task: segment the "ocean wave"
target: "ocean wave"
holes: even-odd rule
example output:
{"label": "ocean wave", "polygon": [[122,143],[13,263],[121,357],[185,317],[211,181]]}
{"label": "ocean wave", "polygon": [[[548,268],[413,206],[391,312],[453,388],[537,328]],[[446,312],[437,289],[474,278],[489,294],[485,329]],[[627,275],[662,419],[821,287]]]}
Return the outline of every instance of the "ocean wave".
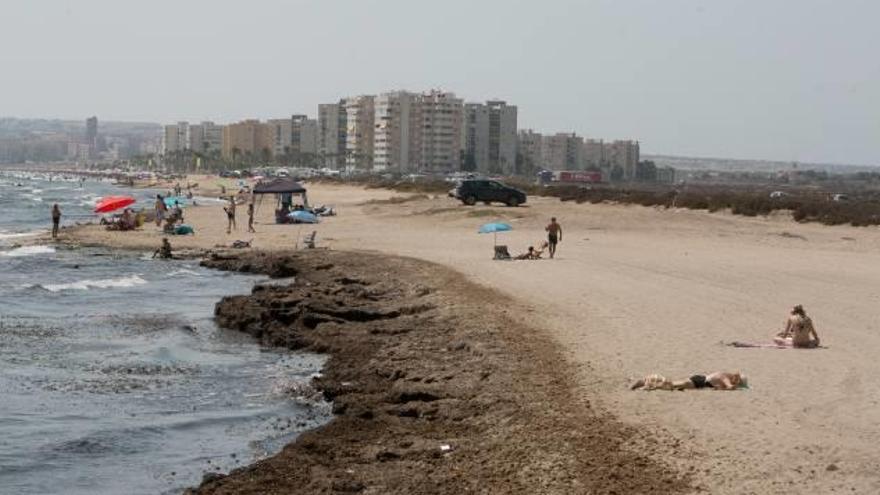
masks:
{"label": "ocean wave", "polygon": [[17,248],[4,252],[0,252],[0,256],[11,257],[20,257],[54,253],[55,249],[51,246],[35,245],[33,246],[25,246]]}
{"label": "ocean wave", "polygon": [[52,292],[58,292],[66,290],[88,290],[94,288],[102,289],[109,288],[125,288],[149,283],[138,275],[130,275],[132,276],[109,279],[100,279],[96,280],[86,279],[74,282],[59,284],[39,284],[32,287],[39,287]]}
{"label": "ocean wave", "polygon": [[0,231],[0,241],[7,239],[14,239],[19,238],[32,237],[40,234],[42,232],[24,232],[12,233]]}
{"label": "ocean wave", "polygon": [[200,276],[200,273],[193,270],[185,269],[179,269],[168,273],[169,278],[170,277],[186,275]]}

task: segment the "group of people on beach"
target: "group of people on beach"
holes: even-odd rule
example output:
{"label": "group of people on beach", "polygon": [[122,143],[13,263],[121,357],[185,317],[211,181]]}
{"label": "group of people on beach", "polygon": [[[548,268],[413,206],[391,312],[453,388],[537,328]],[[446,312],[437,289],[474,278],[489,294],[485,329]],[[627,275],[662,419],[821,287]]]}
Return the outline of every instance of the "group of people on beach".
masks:
{"label": "group of people on beach", "polygon": [[[746,375],[738,371],[734,372],[717,371],[709,374],[697,374],[682,380],[672,380],[658,374],[652,374],[637,380],[630,386],[631,390],[641,389],[648,390],[680,390],[709,388],[715,390],[734,390],[742,388],[748,388],[748,381]],[[792,308],[786,322],[784,330],[776,335],[773,340],[774,344],[768,346],[756,344],[733,344],[737,347],[768,347],[812,349],[820,347],[820,340],[812,320],[806,313],[802,305],[797,305]]]}
{"label": "group of people on beach", "polygon": [[549,258],[553,259],[555,257],[557,246],[562,240],[562,227],[557,221],[556,217],[552,217],[549,224],[545,228],[547,235],[547,240],[542,242],[538,250],[533,246],[529,246],[526,252],[514,257],[515,260],[536,260],[541,259],[545,249],[549,254]]}
{"label": "group of people on beach", "polygon": [[[223,207],[227,220],[227,234],[231,234],[232,230],[237,230],[236,217],[236,195],[230,195],[228,199],[228,204]],[[247,233],[255,233],[254,224],[255,207],[254,204],[253,195],[247,202],[247,212],[248,220]],[[239,194],[243,194],[243,191],[239,191]]]}

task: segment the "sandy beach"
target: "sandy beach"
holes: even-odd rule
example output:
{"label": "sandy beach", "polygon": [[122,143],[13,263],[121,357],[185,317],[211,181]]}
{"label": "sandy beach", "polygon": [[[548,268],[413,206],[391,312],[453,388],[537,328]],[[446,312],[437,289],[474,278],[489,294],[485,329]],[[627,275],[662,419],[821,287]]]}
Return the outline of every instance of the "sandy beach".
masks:
{"label": "sandy beach", "polygon": [[[715,493],[876,493],[880,488],[879,384],[871,382],[880,325],[875,308],[880,301],[880,230],[796,223],[785,215],[751,218],[725,214],[616,205],[580,205],[533,197],[525,207],[484,206],[465,207],[447,197],[403,194],[341,185],[309,184],[311,203],[334,205],[340,214],[313,226],[273,225],[273,199],[258,203],[256,234],[247,234],[245,208],[238,208],[238,231],[226,235],[225,216],[219,204],[186,209],[186,222],[194,227],[197,235],[171,238],[174,248],[206,249],[252,238],[255,250],[283,250],[297,248],[306,232],[317,231],[317,246],[336,250],[377,252],[426,260],[451,268],[470,281],[507,295],[511,318],[545,335],[563,349],[564,366],[574,373],[576,393],[623,422],[657,434],[676,454],[663,460],[692,475],[694,485]],[[631,380],[653,371],[677,378],[718,370],[741,370],[749,375],[750,389],[736,392],[632,392],[626,387]],[[826,350],[737,349],[722,345],[722,341],[767,341],[781,329],[789,307],[802,303],[813,318]],[[507,220],[515,230],[497,236],[516,255],[544,239],[543,226],[555,215],[565,229],[556,260],[492,262],[492,236],[475,233],[483,222]],[[62,237],[70,242],[149,250],[157,248],[162,235],[152,223],[138,232],[107,232],[97,225],[64,230]],[[200,195],[216,195],[216,191],[200,190]]]}

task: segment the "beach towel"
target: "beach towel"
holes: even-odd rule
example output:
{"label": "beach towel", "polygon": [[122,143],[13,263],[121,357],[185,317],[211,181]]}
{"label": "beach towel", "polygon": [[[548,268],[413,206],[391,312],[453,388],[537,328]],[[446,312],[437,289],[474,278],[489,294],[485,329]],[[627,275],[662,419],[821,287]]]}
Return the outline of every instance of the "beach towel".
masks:
{"label": "beach towel", "polygon": [[[781,345],[774,342],[747,342],[741,341],[723,342],[722,340],[722,344],[728,346],[738,348],[755,348],[778,349],[796,349],[791,345]],[[796,348],[799,349],[826,349],[829,347],[821,345],[813,348]]]}
{"label": "beach towel", "polygon": [[179,225],[174,228],[174,234],[177,235],[183,235],[194,234],[194,230],[191,226],[182,224],[183,225]]}

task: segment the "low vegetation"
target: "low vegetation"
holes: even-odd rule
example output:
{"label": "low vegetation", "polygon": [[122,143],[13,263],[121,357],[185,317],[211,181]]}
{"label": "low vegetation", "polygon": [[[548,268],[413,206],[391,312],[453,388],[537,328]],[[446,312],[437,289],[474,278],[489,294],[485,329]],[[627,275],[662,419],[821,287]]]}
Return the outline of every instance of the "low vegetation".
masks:
{"label": "low vegetation", "polygon": [[[752,216],[767,215],[777,211],[790,211],[793,219],[799,222],[816,222],[828,225],[838,225],[867,226],[880,225],[880,191],[864,190],[848,193],[848,200],[835,201],[831,192],[805,187],[799,188],[789,187],[780,197],[770,197],[775,189],[767,187],[763,188],[714,185],[695,185],[681,186],[677,189],[670,186],[642,185],[627,187],[604,185],[560,185],[542,186],[510,179],[509,184],[524,190],[530,196],[556,197],[563,201],[573,201],[579,203],[602,203],[635,204],[652,207],[682,208],[714,212],[725,210],[737,215]],[[370,188],[384,188],[403,193],[446,194],[454,185],[438,180],[400,181],[373,179],[363,179],[356,181]]]}

